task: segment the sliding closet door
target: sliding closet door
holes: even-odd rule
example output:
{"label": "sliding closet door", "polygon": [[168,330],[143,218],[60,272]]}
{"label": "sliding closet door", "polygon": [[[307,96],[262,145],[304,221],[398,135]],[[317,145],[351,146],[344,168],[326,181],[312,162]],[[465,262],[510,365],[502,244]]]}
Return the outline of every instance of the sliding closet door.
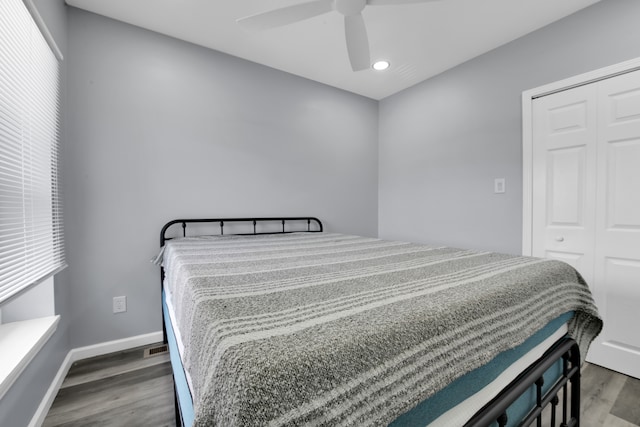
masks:
{"label": "sliding closet door", "polygon": [[604,321],[604,330],[592,346],[588,356],[589,361],[640,379],[640,70],[539,98],[533,101],[533,172],[532,255],[563,260],[576,268],[588,282]]}
{"label": "sliding closet door", "polygon": [[589,283],[593,282],[595,219],[596,159],[597,127],[596,88],[592,86],[583,86],[534,100],[533,117],[533,239],[532,256],[560,259],[577,269]]}
{"label": "sliding closet door", "polygon": [[597,191],[595,265],[595,296],[600,311],[605,320],[604,330],[590,355],[592,361],[633,376],[640,379],[640,70],[602,81],[598,85],[598,122]]}

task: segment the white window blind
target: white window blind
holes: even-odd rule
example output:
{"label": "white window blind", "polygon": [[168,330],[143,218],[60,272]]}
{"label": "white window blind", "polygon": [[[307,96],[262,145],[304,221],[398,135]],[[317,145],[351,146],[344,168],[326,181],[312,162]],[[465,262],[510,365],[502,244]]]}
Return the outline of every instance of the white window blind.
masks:
{"label": "white window blind", "polygon": [[58,174],[58,163],[60,139],[60,67],[59,62],[22,0],[0,0],[0,7],[0,304],[10,299],[65,267],[62,216]]}

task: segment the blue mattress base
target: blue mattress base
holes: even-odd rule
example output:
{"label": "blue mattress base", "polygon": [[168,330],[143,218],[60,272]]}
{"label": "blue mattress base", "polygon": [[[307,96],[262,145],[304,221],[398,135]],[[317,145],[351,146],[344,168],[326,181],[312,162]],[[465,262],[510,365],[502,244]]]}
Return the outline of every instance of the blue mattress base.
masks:
{"label": "blue mattress base", "polygon": [[[504,352],[487,364],[471,372],[456,380],[430,398],[418,404],[415,408],[399,417],[391,423],[389,427],[406,427],[425,426],[456,405],[479,391],[499,376],[507,365],[509,366],[547,338],[573,317],[574,312],[568,312],[552,321],[516,348]],[[192,397],[180,358],[177,343],[163,293],[163,310],[174,380],[183,426],[188,427],[192,426],[195,416]],[[511,421],[508,426],[516,425],[518,421],[524,418],[535,403],[535,387],[523,395],[507,410],[508,417]],[[544,374],[544,383],[543,392],[547,391],[562,374],[562,364],[560,360]]]}
{"label": "blue mattress base", "polygon": [[[509,366],[547,338],[573,317],[574,312],[568,312],[549,323],[519,346],[502,353],[487,364],[459,378],[427,400],[420,403],[415,408],[399,417],[391,423],[390,427],[426,426],[458,403],[463,401],[481,390],[500,375],[506,366]],[[529,392],[522,395],[507,411],[508,419],[512,420],[507,426],[515,425],[527,415],[529,411],[535,404],[535,390],[533,386]],[[547,391],[562,373],[562,363],[559,361],[544,374],[544,383],[543,392]]]}
{"label": "blue mattress base", "polygon": [[186,377],[180,357],[176,339],[170,319],[167,306],[165,300],[165,296],[163,291],[163,311],[167,337],[173,374],[175,388],[180,409],[180,413],[182,420],[182,425],[186,427],[192,426],[195,416],[193,401]]}

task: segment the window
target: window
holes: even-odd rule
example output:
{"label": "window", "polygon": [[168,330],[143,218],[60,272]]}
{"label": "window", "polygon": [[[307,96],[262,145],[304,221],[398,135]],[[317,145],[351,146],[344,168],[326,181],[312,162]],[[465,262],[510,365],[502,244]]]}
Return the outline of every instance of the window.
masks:
{"label": "window", "polygon": [[58,174],[60,135],[60,66],[55,51],[47,31],[43,34],[22,0],[1,0],[0,6],[0,305],[49,277],[65,267],[62,216]]}

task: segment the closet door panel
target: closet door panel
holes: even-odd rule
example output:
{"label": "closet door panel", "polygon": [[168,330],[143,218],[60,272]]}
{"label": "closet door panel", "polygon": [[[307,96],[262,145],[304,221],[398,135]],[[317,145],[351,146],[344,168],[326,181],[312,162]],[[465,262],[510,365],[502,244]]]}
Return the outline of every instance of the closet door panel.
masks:
{"label": "closet door panel", "polygon": [[598,132],[595,267],[595,299],[605,321],[604,330],[596,342],[591,356],[594,362],[635,377],[640,378],[640,303],[640,71],[636,71],[598,82]]}
{"label": "closet door panel", "polygon": [[[609,230],[617,230],[623,233],[632,230],[640,233],[640,189],[638,185],[640,181],[640,138],[629,140],[608,141],[606,149],[607,167],[606,178],[606,210],[605,227]],[[636,233],[628,235],[633,237]]]}
{"label": "closet door panel", "polygon": [[640,334],[638,330],[638,312],[637,301],[628,297],[637,292],[637,284],[627,278],[632,277],[640,277],[640,261],[621,258],[607,257],[604,261],[604,273],[603,278],[607,284],[611,285],[615,290],[607,295],[604,309],[607,313],[607,331],[604,345],[620,347],[632,353],[640,351]]}
{"label": "closet door panel", "polygon": [[595,197],[596,138],[596,101],[597,93],[595,87],[584,86],[534,100],[533,108],[533,192],[534,196],[533,211],[533,242],[532,255],[562,260],[576,268],[589,283],[593,278],[593,246],[595,219],[593,208]]}
{"label": "closet door panel", "polygon": [[585,227],[584,204],[585,193],[586,151],[584,146],[567,148],[549,149],[547,153],[547,226],[556,227]]}

